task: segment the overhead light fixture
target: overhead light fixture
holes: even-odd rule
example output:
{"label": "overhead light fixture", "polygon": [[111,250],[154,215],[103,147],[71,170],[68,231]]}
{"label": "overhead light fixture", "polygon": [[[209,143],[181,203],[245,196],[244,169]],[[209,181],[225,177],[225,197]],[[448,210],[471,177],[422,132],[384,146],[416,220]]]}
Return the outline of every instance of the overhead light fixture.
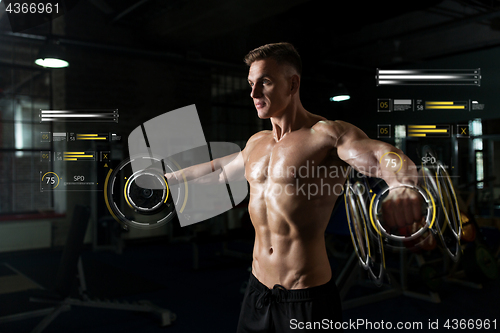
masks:
{"label": "overhead light fixture", "polygon": [[331,97],[330,100],[331,101],[339,102],[342,101],[348,100],[350,99],[350,95],[336,95],[338,96]]}
{"label": "overhead light fixture", "polygon": [[333,97],[330,97],[330,101],[335,102],[345,101],[350,99],[350,96],[348,90],[341,84],[339,84],[337,88],[334,92]]}
{"label": "overhead light fixture", "polygon": [[40,50],[37,59],[34,61],[37,65],[48,68],[63,68],[69,66],[69,62],[65,58],[65,54],[61,47],[56,43],[49,40]]}

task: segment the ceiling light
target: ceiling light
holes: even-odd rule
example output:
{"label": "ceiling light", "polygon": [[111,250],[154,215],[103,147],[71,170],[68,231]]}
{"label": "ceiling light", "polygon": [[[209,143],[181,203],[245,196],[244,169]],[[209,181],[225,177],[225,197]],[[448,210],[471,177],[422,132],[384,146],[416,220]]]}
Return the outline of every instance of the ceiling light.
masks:
{"label": "ceiling light", "polygon": [[36,64],[43,67],[54,68],[61,68],[68,67],[69,65],[68,61],[65,60],[64,52],[58,44],[49,41],[48,43],[43,46],[40,50],[37,58],[35,61]]}
{"label": "ceiling light", "polygon": [[350,98],[350,96],[348,95],[338,95],[336,96],[332,97],[331,96],[330,101],[340,102],[341,101],[349,100]]}
{"label": "ceiling light", "polygon": [[350,99],[350,96],[348,91],[343,84],[339,84],[335,90],[334,89],[333,97],[330,97],[330,101],[338,102],[348,100]]}

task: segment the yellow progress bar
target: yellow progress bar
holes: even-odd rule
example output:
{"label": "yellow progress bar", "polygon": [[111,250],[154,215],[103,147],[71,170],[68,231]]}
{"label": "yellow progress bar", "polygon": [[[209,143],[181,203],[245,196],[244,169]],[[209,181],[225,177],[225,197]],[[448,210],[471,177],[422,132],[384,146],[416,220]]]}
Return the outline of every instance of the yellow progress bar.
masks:
{"label": "yellow progress bar", "polygon": [[465,109],[465,107],[464,105],[450,106],[428,106],[426,105],[425,109]]}
{"label": "yellow progress bar", "polygon": [[105,137],[77,137],[77,140],[106,140],[109,138]]}
{"label": "yellow progress bar", "polygon": [[426,105],[452,105],[455,103],[452,101],[428,101],[430,102],[425,102]]}
{"label": "yellow progress bar", "polygon": [[77,134],[77,136],[98,136],[98,134]]}
{"label": "yellow progress bar", "polygon": [[409,125],[408,127],[409,129],[420,128],[430,128],[428,129],[436,128],[436,125]]}
{"label": "yellow progress bar", "polygon": [[64,161],[77,161],[77,158],[64,158]]}
{"label": "yellow progress bar", "polygon": [[416,132],[436,133],[446,133],[449,131],[446,129],[410,129],[409,131],[413,133]]}
{"label": "yellow progress bar", "polygon": [[426,134],[409,134],[410,137],[426,137]]}
{"label": "yellow progress bar", "polygon": [[66,155],[65,158],[74,158],[89,157],[94,157],[94,155],[75,155],[77,156],[70,155]]}
{"label": "yellow progress bar", "polygon": [[70,155],[81,154],[85,154],[85,152],[64,152],[65,155]]}

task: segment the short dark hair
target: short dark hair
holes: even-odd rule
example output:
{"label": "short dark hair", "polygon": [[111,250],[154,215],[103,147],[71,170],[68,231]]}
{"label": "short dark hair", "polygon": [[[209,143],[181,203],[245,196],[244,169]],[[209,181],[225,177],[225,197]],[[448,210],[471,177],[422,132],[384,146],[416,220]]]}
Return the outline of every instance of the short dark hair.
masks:
{"label": "short dark hair", "polygon": [[274,59],[278,64],[283,64],[285,63],[291,65],[297,72],[300,76],[302,73],[302,65],[301,58],[297,51],[291,43],[281,42],[277,43],[268,44],[261,46],[249,52],[244,58],[244,62],[249,66],[255,61],[270,58]]}

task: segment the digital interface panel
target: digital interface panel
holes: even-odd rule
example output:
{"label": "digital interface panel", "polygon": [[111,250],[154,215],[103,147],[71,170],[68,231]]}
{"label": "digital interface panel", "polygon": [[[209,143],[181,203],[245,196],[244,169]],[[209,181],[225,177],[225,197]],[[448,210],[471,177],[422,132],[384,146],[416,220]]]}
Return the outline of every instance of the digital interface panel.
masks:
{"label": "digital interface panel", "polygon": [[[480,136],[482,132],[471,133],[474,119],[478,118],[477,113],[488,109],[485,101],[475,99],[481,87],[482,80],[487,79],[487,74],[479,68],[469,69],[385,69],[377,68],[375,78],[377,89],[383,88],[384,94],[378,97],[376,101],[376,111],[379,119],[383,118],[385,122],[376,124],[377,138],[397,143],[414,161],[418,167],[430,164],[427,156],[420,156],[420,150],[427,145],[438,146],[445,150],[458,150],[458,146],[468,146],[468,141],[462,139],[469,139],[475,135]],[[457,168],[458,158],[449,152],[441,152],[441,158],[447,170],[455,177],[460,177]],[[436,122],[426,120],[438,117],[445,121]],[[458,94],[459,98],[449,98]]]}
{"label": "digital interface panel", "polygon": [[[110,145],[121,140],[121,135],[109,132],[88,133],[72,132],[39,132],[40,142],[52,143],[53,150],[40,150],[40,160],[46,167],[40,170],[40,192],[57,191],[94,191],[103,192],[104,179],[100,179],[96,168],[110,168],[111,156]],[[86,123],[111,123],[118,124],[119,115],[118,110],[40,110],[40,123],[77,123],[76,127],[89,128]],[[64,166],[65,174],[59,174],[52,169],[55,162],[62,163]],[[108,150],[87,150],[96,149],[97,142]],[[74,168],[79,171],[73,173]],[[75,168],[74,164],[79,164]]]}

